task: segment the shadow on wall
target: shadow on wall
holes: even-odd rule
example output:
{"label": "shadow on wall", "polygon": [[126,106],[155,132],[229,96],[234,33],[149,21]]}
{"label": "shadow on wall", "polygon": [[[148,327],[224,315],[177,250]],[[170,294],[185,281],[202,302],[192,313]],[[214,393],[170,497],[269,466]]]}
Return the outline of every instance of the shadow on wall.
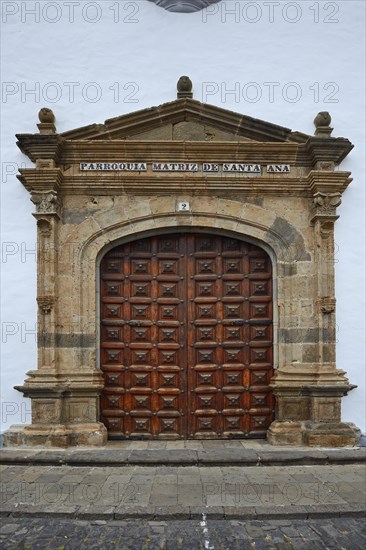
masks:
{"label": "shadow on wall", "polygon": [[209,5],[217,3],[222,0],[150,0],[148,1],[153,2],[160,7],[172,12],[183,13],[189,13],[196,12],[208,7]]}

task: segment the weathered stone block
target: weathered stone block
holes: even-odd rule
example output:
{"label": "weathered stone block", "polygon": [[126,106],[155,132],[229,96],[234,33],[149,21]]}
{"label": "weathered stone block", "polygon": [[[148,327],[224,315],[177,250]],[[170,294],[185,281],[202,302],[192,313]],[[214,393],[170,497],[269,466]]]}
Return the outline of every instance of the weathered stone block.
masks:
{"label": "weathered stone block", "polygon": [[271,425],[267,433],[267,441],[273,445],[284,445],[299,446],[303,444],[304,426],[299,422],[274,421]]}
{"label": "weathered stone block", "polygon": [[277,417],[279,421],[296,421],[307,420],[309,417],[309,399],[300,396],[300,390],[298,395],[294,395],[291,397],[283,397],[279,395],[277,397],[277,401],[278,413]]}
{"label": "weathered stone block", "polygon": [[353,423],[346,423],[338,422],[340,423],[328,422],[329,423],[313,424],[309,424],[306,432],[304,438],[305,443],[309,446],[333,447],[356,446],[358,445],[361,432]]}

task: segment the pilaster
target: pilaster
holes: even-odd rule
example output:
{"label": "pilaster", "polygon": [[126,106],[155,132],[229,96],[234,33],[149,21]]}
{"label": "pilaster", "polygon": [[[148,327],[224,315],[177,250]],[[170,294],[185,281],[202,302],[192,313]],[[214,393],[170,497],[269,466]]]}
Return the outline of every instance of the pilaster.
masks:
{"label": "pilaster", "polygon": [[331,121],[329,113],[319,113],[314,122],[316,126],[315,137],[309,140],[315,169],[309,173],[309,186],[312,194],[309,223],[313,227],[314,245],[314,271],[316,284],[313,289],[315,306],[314,327],[317,332],[318,363],[286,366],[279,368],[272,380],[272,386],[277,402],[277,415],[268,432],[268,441],[276,445],[343,446],[357,444],[361,432],[353,424],[341,423],[341,398],[356,386],[350,384],[344,372],[336,369],[336,332],[335,313],[336,307],[334,269],[334,224],[339,217],[336,210],[341,203],[341,194],[350,182],[349,173],[334,172],[335,163],[326,145],[332,131],[329,125]]}
{"label": "pilaster", "polygon": [[21,169],[19,178],[30,193],[32,201],[36,209],[34,215],[37,225],[37,279],[38,329],[38,368],[28,372],[24,385],[15,387],[32,400],[32,424],[28,426],[12,426],[5,434],[5,445],[16,446],[22,445],[67,447],[71,445],[103,445],[106,440],[106,429],[99,421],[99,394],[103,386],[100,373],[90,368],[88,372],[78,373],[74,366],[70,365],[71,373],[61,373],[59,369],[59,355],[62,351],[57,340],[58,330],[60,320],[58,316],[59,290],[59,268],[58,259],[60,251],[59,233],[62,211],[62,200],[60,194],[63,176],[61,167],[56,164],[57,154],[51,154],[53,144],[58,142],[53,113],[48,109],[42,109],[39,114],[40,122],[38,126],[42,144],[47,152],[43,158],[36,158],[36,167],[32,169]]}

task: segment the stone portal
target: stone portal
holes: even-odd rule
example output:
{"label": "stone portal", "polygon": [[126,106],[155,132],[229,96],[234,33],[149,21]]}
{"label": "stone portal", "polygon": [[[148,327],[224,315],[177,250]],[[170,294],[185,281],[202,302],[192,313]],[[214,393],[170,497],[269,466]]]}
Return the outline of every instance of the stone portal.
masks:
{"label": "stone portal", "polygon": [[[167,435],[207,437],[265,435],[271,444],[343,446],[357,444],[360,430],[341,421],[341,399],[353,386],[335,365],[334,226],[342,195],[351,180],[350,173],[335,169],[353,148],[347,138],[333,138],[328,112],[316,116],[314,137],[193,100],[189,77],[181,78],[176,101],[59,134],[52,111],[41,109],[38,133],[17,135],[19,148],[35,163],[35,167],[20,169],[19,179],[31,194],[38,231],[38,316],[39,338],[38,368],[32,369],[20,391],[32,399],[32,425],[11,427],[5,435],[5,445],[73,446],[105,444],[108,433],[155,435],[160,411],[171,409],[171,415],[161,415],[159,436]],[[152,250],[129,253],[124,268],[114,273],[112,250],[133,250],[137,243],[150,243]],[[173,239],[180,245],[174,252],[152,251],[159,243]],[[176,287],[176,302],[163,301],[164,287]],[[146,321],[137,318],[137,309],[156,308]],[[193,411],[193,418],[185,433],[181,419]],[[187,309],[186,318],[174,310],[180,299]],[[192,376],[190,406],[184,376]],[[233,255],[224,247],[231,241],[239,248]],[[191,359],[177,357],[181,344]],[[142,378],[150,375],[150,384],[143,393]],[[171,376],[175,392],[163,388]],[[211,244],[203,250],[196,247],[202,239]],[[113,317],[113,307],[119,324],[105,322]],[[127,363],[120,349],[130,349]],[[228,309],[240,308],[237,319]],[[255,371],[265,378],[254,381]],[[123,399],[115,409],[114,399]],[[183,399],[176,408],[173,400]]]}

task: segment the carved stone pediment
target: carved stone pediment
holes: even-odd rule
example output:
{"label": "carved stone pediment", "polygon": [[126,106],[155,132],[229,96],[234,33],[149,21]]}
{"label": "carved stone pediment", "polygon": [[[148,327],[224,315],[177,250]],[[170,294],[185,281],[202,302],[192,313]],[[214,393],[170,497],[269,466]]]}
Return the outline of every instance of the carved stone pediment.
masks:
{"label": "carved stone pediment", "polygon": [[[182,94],[191,94],[190,90],[182,93],[182,87],[178,87],[179,99],[162,105],[137,111],[107,120],[102,124],[93,124],[58,134],[47,135],[39,134],[19,134],[17,145],[35,163],[38,159],[55,161],[55,166],[71,164],[76,158],[73,149],[80,151],[92,146],[95,151],[118,149],[121,160],[124,155],[128,161],[133,149],[144,151],[144,160],[160,145],[172,149],[172,142],[179,148],[183,142],[185,149],[192,141],[192,152],[206,146],[214,147],[215,142],[221,148],[223,144],[232,148],[233,143],[241,144],[238,150],[238,162],[249,157],[251,161],[255,158],[245,147],[255,147],[258,152],[261,146],[266,147],[267,152],[255,162],[270,162],[291,163],[321,171],[318,166],[319,162],[327,162],[332,168],[340,163],[354,146],[345,138],[322,137],[312,136],[275,124],[197,101],[188,97],[181,98]],[[335,182],[339,175],[327,168],[327,178]],[[47,177],[47,170],[43,168],[43,177]],[[318,185],[318,178],[314,176],[314,184]],[[208,160],[207,151],[203,157]],[[40,178],[38,173],[37,186]]]}
{"label": "carved stone pediment", "polygon": [[233,141],[250,140],[264,142],[295,142],[307,140],[308,136],[304,134],[294,133],[289,129],[281,126],[211,105],[205,104],[190,98],[176,100],[159,106],[137,111],[133,113],[106,120],[104,124],[94,124],[59,134],[65,140],[78,140],[82,139],[95,140],[114,139],[137,140],[151,139],[158,140],[171,140],[210,141],[214,140],[227,141]]}

